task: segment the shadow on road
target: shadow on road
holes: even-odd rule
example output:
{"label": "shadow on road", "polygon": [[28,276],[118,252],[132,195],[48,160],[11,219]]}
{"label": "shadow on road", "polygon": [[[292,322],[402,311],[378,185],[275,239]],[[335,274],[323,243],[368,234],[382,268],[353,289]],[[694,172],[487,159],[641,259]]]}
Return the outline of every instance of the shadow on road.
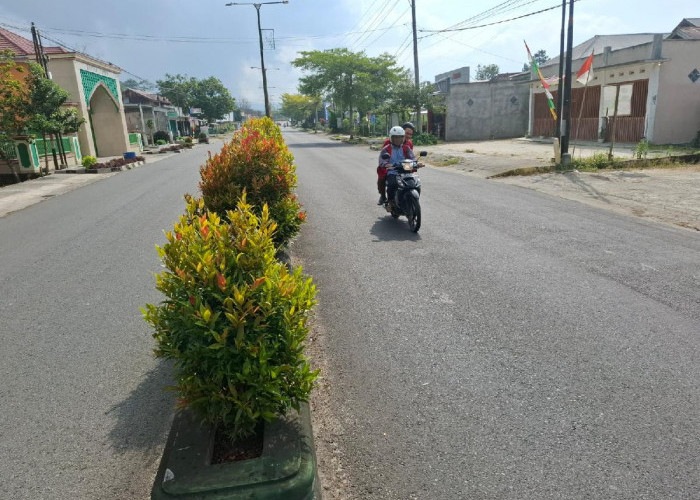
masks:
{"label": "shadow on road", "polygon": [[164,443],[169,430],[175,405],[174,393],[164,391],[164,387],[173,385],[173,378],[171,364],[162,360],[156,367],[145,375],[140,383],[126,399],[110,408],[107,414],[116,420],[115,424],[108,437],[114,449],[121,452],[139,450],[149,450]]}
{"label": "shadow on road", "polygon": [[395,219],[387,213],[386,215],[377,219],[369,231],[376,239],[372,240],[373,242],[386,241],[421,241],[420,234],[411,232],[405,219]]}
{"label": "shadow on road", "polygon": [[569,174],[567,173],[563,175],[569,180],[595,199],[602,201],[609,204],[611,203],[610,200],[605,197],[604,194],[594,188],[580,177],[576,174]]}

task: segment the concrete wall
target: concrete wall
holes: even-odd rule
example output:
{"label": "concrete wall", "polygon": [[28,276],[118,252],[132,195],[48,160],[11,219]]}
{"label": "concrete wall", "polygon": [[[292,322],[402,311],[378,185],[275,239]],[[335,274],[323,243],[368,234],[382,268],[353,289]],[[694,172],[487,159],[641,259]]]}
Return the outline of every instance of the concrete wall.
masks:
{"label": "concrete wall", "polygon": [[470,66],[465,67],[459,68],[452,71],[436,75],[435,78],[435,82],[438,82],[449,77],[452,84],[463,83],[470,83]]}
{"label": "concrete wall", "polygon": [[656,113],[653,130],[653,142],[661,144],[670,143],[686,143],[694,140],[700,128],[700,78],[694,82],[687,76],[695,69],[700,70],[700,40],[665,40],[663,44],[663,57],[671,60],[662,63],[660,67],[658,95],[656,99]]}
{"label": "concrete wall", "polygon": [[449,141],[468,140],[479,140],[518,137],[523,136],[527,133],[529,105],[529,86],[527,82],[498,81],[494,82],[477,82],[466,84],[455,84],[450,86],[450,92],[446,100],[447,105],[445,139]]}

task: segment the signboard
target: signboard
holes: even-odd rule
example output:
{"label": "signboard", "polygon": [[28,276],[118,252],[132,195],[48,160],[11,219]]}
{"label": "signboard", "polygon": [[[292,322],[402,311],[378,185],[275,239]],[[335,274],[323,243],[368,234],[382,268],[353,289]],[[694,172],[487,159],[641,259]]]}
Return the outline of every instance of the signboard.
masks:
{"label": "signboard", "polygon": [[168,117],[171,118],[176,118],[178,117],[178,113],[175,111],[168,111],[167,114]]}
{"label": "signboard", "polygon": [[202,113],[202,109],[200,108],[190,108],[190,111],[189,111],[191,115],[196,114],[200,114]]}

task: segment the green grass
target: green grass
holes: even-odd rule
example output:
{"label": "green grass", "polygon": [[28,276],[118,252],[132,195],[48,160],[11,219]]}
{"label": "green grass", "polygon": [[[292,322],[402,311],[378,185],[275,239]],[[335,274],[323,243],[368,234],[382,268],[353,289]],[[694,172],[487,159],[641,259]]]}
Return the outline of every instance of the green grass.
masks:
{"label": "green grass", "polygon": [[435,161],[430,161],[431,164],[440,167],[444,167],[454,165],[460,163],[460,158],[451,156],[447,156],[442,158],[433,160]]}

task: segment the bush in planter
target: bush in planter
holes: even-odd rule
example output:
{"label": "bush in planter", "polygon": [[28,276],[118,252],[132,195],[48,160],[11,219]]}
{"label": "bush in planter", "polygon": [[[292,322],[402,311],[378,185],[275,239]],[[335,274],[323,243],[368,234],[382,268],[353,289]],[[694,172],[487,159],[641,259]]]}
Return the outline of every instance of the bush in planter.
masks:
{"label": "bush in planter", "polygon": [[249,119],[227,144],[215,156],[210,156],[206,163],[200,170],[201,178],[200,187],[206,207],[224,217],[227,211],[236,207],[237,201],[245,190],[249,204],[253,204],[255,212],[260,214],[263,205],[268,204],[270,214],[278,227],[272,239],[279,248],[285,247],[299,231],[305,215],[293,191],[296,186],[297,180],[293,158],[284,141],[279,127],[269,118]]}
{"label": "bush in planter", "polygon": [[156,143],[158,145],[159,141],[163,141],[163,144],[168,143],[170,138],[168,132],[164,131],[156,131],[153,136]]}
{"label": "bush in planter", "polygon": [[167,141],[165,140],[159,139],[161,140],[156,140],[156,145],[163,145],[167,144]]}
{"label": "bush in planter", "polygon": [[225,222],[215,213],[206,210],[202,201],[188,197],[187,212],[167,235],[168,243],[158,250],[166,269],[157,278],[157,287],[167,298],[157,307],[149,303],[143,311],[145,320],[155,328],[156,355],[175,360],[177,385],[181,405],[189,407],[211,425],[217,426],[233,439],[251,434],[261,420],[271,420],[291,407],[298,409],[299,403],[307,400],[317,373],[311,370],[303,355],[304,341],[308,332],[307,315],[314,304],[315,288],[310,279],[303,276],[299,267],[290,273],[286,266],[276,260],[272,236],[276,225],[270,218],[266,206],[258,216],[244,198],[227,215],[229,222]]}
{"label": "bush in planter", "polygon": [[97,162],[97,158],[95,156],[87,155],[82,157],[82,166],[86,168],[90,168],[94,166]]}

